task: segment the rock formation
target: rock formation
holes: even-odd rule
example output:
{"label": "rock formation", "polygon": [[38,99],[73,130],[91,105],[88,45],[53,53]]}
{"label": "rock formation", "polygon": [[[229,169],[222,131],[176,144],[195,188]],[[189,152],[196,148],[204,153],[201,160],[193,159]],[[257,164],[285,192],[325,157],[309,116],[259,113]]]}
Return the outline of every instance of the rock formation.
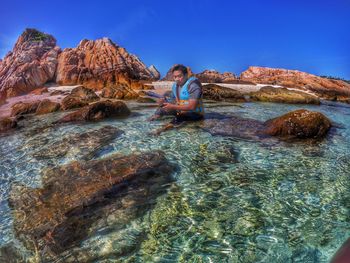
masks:
{"label": "rock formation", "polygon": [[350,96],[350,84],[340,80],[336,80],[319,77],[308,73],[302,72],[295,70],[291,70],[271,68],[263,67],[250,67],[239,76],[243,80],[251,81],[266,84],[279,85],[292,88],[297,88],[311,91],[321,97],[326,99],[337,100],[347,100]]}
{"label": "rock formation", "polygon": [[272,102],[282,103],[297,104],[320,104],[319,98],[313,95],[300,91],[293,90],[289,90],[286,88],[276,88],[269,86],[264,86],[259,91],[250,93],[249,96],[251,101]]}
{"label": "rock formation", "polygon": [[309,94],[305,92],[294,90],[290,90],[286,88],[276,88],[269,86],[262,87],[259,91],[253,92],[244,92],[214,84],[203,85],[203,95],[204,99],[208,99],[218,101],[243,102],[259,101],[262,102],[288,103],[291,104],[320,104],[320,100],[315,96]]}
{"label": "rock formation", "polygon": [[160,73],[154,65],[152,65],[149,67],[148,68],[152,75],[155,80],[159,80],[160,78]]}
{"label": "rock formation", "polygon": [[53,80],[57,65],[57,59],[60,48],[56,45],[56,41],[53,36],[40,32],[34,29],[26,29],[18,39],[14,47],[13,51],[7,54],[0,65],[0,93],[4,96],[9,97],[21,95],[29,92],[36,88],[40,87],[48,81]]}
{"label": "rock formation", "polygon": [[229,88],[220,86],[215,84],[205,84],[207,85],[203,85],[203,98],[206,99],[218,101],[228,101],[239,102],[243,102],[247,101],[247,100],[242,92]]}
{"label": "rock formation", "polygon": [[[196,74],[193,73],[190,67],[187,67],[189,74],[189,76],[193,76],[193,75],[199,79],[202,83],[218,83],[235,84],[239,84],[256,85],[254,82],[243,80],[238,79],[233,73],[229,72],[227,72],[221,73],[215,70],[204,70],[203,72]],[[165,77],[161,80],[168,81],[173,81],[172,72],[172,68],[178,64],[174,64],[171,68],[167,73]]]}
{"label": "rock formation", "polygon": [[98,90],[109,86],[113,86],[117,83],[127,83],[131,86],[130,79],[135,80],[157,80],[154,76],[154,69],[148,69],[144,63],[136,56],[128,53],[125,48],[120,47],[107,38],[95,40],[96,41],[83,39],[76,48],[67,48],[59,55],[56,76],[56,82],[61,85],[72,85],[81,84],[93,89]]}
{"label": "rock formation", "polygon": [[203,83],[228,83],[235,82],[237,79],[234,74],[229,72],[219,73],[218,71],[214,70],[206,70],[202,72],[194,75]]}
{"label": "rock formation", "polygon": [[113,86],[103,88],[101,93],[101,97],[105,98],[122,99],[128,100],[129,99],[135,99],[139,97],[139,95],[134,89],[130,88],[127,84],[123,83],[119,83]]}

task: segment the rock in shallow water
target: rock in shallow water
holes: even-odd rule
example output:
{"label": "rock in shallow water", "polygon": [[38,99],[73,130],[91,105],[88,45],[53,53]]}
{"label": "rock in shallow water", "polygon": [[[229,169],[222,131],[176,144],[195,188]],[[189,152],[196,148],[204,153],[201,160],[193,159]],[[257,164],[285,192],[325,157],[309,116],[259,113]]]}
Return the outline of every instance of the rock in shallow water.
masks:
{"label": "rock in shallow water", "polygon": [[200,125],[201,128],[213,135],[217,135],[235,137],[245,139],[259,139],[259,134],[263,127],[263,122],[253,119],[243,118],[236,116],[229,116],[225,118],[215,119],[217,118],[205,119]]}
{"label": "rock in shallow water", "polygon": [[276,136],[281,138],[294,139],[305,139],[309,138],[313,139],[317,139],[325,137],[332,125],[330,120],[321,113],[302,109],[293,111],[279,117],[264,122],[257,120],[244,118],[237,116],[231,116],[215,118],[210,118],[203,120],[198,126],[207,131],[213,135],[217,135],[241,138],[246,139],[259,140],[268,136]]}
{"label": "rock in shallow water", "polygon": [[74,159],[83,158],[84,160],[88,160],[94,158],[96,154],[106,146],[113,140],[125,132],[115,127],[111,126],[105,126],[101,128],[83,133],[79,133],[67,135],[61,138],[60,140],[51,142],[46,137],[36,138],[28,143],[22,146],[28,148],[32,148],[31,152],[34,158],[38,160],[57,160],[57,158],[61,158],[69,155],[73,155]]}
{"label": "rock in shallow water", "polygon": [[0,119],[0,134],[4,133],[13,129],[17,127],[17,121],[10,118],[4,118]]}
{"label": "rock in shallow water", "polygon": [[331,121],[321,113],[301,109],[299,110],[293,111],[281,116],[267,121],[264,125],[265,126],[264,133],[273,136],[282,136],[300,138],[321,138],[325,136],[331,127]]}
{"label": "rock in shallow water", "polygon": [[85,162],[75,162],[43,172],[42,188],[34,189],[19,185],[13,185],[10,193],[9,202],[10,206],[13,210],[15,232],[17,237],[30,250],[39,252],[42,259],[52,259],[66,250],[77,245],[92,232],[91,227],[96,221],[103,219],[117,210],[119,217],[119,224],[127,224],[131,219],[139,216],[153,205],[156,197],[164,192],[168,183],[172,181],[171,175],[175,168],[167,160],[163,152],[157,151],[140,154],[134,154],[123,157],[113,155],[104,159]]}
{"label": "rock in shallow water", "polygon": [[91,104],[80,109],[74,112],[68,114],[61,118],[57,123],[61,123],[77,121],[97,121],[105,118],[114,117],[121,117],[130,115],[130,110],[124,102],[120,101],[115,101],[105,100],[107,101],[102,101]]}

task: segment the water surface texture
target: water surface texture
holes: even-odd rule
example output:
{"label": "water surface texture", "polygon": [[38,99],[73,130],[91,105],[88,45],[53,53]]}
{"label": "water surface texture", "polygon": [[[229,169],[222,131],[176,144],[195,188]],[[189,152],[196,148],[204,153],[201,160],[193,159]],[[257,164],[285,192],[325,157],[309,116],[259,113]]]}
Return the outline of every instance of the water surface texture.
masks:
{"label": "water surface texture", "polygon": [[[167,121],[148,122],[147,118],[153,113],[153,108],[143,108],[135,104],[130,104],[131,110],[137,113],[128,118],[87,124],[73,124],[39,129],[58,117],[61,113],[27,119],[24,128],[10,136],[0,138],[0,246],[12,245],[21,250],[21,244],[14,238],[12,214],[7,201],[11,183],[19,182],[32,187],[41,187],[40,171],[49,167],[65,164],[75,160],[83,161],[86,151],[94,152],[89,158],[100,158],[115,153],[124,155],[155,150],[164,150],[168,159],[179,167],[174,176],[175,181],[168,188],[167,193],[158,197],[155,207],[124,225],[110,226],[94,232],[82,242],[80,247],[65,252],[57,258],[57,262],[67,262],[76,260],[96,262],[328,262],[335,252],[350,235],[350,216],[349,212],[350,196],[349,186],[350,164],[350,108],[339,104],[335,106],[307,106],[266,103],[246,103],[228,106],[210,105],[206,112],[231,113],[243,117],[264,121],[296,109],[303,108],[322,112],[336,124],[327,137],[319,143],[285,142],[275,139],[260,140],[256,141],[231,137],[213,136],[192,124],[177,130],[169,130],[158,136],[149,135]],[[109,124],[125,132],[99,148],[89,142],[72,144],[63,154],[42,157],[42,152],[50,151],[50,146],[62,145],[62,138],[76,134],[96,130]],[[27,252],[28,257],[34,256]]]}

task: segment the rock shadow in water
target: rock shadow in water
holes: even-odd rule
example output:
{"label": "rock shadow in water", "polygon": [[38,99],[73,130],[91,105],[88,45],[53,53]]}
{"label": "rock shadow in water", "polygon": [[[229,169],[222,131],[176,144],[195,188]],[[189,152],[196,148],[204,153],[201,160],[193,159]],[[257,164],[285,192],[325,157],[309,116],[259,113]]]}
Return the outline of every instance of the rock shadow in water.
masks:
{"label": "rock shadow in water", "polygon": [[[58,257],[63,252],[78,245],[92,233],[106,225],[115,228],[128,224],[131,220],[140,216],[154,205],[157,197],[165,192],[167,187],[173,180],[171,175],[176,167],[168,162],[163,152],[156,151],[137,155],[135,154],[123,157],[113,155],[105,159],[82,162],[75,162],[43,172],[43,188],[34,189],[14,184],[10,192],[9,203],[13,210],[15,235],[29,250],[38,252],[43,260],[53,259]],[[110,219],[112,215],[114,219]]]}

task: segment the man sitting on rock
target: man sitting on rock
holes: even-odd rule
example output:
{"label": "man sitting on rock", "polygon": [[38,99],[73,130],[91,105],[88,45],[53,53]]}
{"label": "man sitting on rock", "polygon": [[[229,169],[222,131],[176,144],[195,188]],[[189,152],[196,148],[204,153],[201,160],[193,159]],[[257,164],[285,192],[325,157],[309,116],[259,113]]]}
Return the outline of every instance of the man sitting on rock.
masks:
{"label": "man sitting on rock", "polygon": [[176,117],[171,122],[175,124],[190,120],[193,121],[202,119],[204,114],[203,103],[202,99],[203,97],[202,86],[200,82],[197,78],[193,77],[188,78],[188,72],[187,68],[183,65],[176,65],[171,70],[174,81],[175,81],[172,87],[172,92],[169,100],[161,99],[158,100],[159,107],[155,113],[151,118],[152,121],[166,115],[172,115]]}

